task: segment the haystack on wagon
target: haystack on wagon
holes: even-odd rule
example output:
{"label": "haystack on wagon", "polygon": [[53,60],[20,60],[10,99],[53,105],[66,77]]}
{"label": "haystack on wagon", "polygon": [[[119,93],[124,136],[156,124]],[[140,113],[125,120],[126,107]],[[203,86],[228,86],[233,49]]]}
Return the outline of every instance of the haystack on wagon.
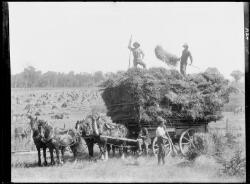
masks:
{"label": "haystack on wagon", "polygon": [[178,143],[181,153],[185,155],[187,148],[192,145],[192,138],[195,132],[206,132],[208,123],[222,118],[221,110],[224,104],[229,101],[229,94],[236,90],[229,86],[229,82],[214,68],[210,68],[205,72],[188,76],[184,78],[177,70],[167,70],[163,68],[151,68],[147,70],[133,68],[125,72],[113,76],[102,84],[103,90],[102,96],[107,107],[107,115],[111,117],[112,121],[116,123],[125,125],[130,133],[128,138],[133,139],[137,138],[141,127],[147,127],[152,141],[151,148],[156,155],[158,149],[156,143],[157,138],[155,134],[158,123],[157,119],[160,117],[166,120],[167,135],[169,139],[165,141],[165,146],[169,154],[174,148],[173,144]]}

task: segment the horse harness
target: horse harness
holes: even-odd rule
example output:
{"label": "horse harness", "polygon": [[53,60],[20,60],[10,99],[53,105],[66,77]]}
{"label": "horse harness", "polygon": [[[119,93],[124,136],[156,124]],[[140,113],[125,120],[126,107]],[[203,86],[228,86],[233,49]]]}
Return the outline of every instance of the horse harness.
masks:
{"label": "horse harness", "polygon": [[[54,138],[54,140],[58,140],[58,138],[56,138],[54,131],[55,133],[55,127],[53,127],[52,134],[49,138],[45,139],[44,143],[47,144],[53,140]],[[57,142],[59,142],[59,146],[68,147],[69,146],[70,147],[76,144],[77,142],[78,144],[78,138],[80,138],[78,134],[77,133],[78,137],[77,135],[75,139],[74,138],[71,144],[67,145],[63,144],[59,141]],[[67,135],[69,135],[70,128],[67,132]]]}

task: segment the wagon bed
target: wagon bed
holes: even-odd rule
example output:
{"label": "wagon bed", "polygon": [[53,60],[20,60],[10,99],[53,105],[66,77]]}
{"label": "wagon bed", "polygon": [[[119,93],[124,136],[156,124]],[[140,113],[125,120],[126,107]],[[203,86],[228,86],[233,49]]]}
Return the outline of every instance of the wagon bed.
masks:
{"label": "wagon bed", "polygon": [[[165,123],[168,139],[165,143],[166,147],[170,150],[170,152],[174,149],[174,145],[178,144],[180,149],[181,153],[185,155],[185,145],[192,142],[192,138],[195,132],[207,132],[207,126],[209,122],[204,120],[194,120],[182,118],[174,117],[176,118],[170,118],[166,119],[166,123]],[[128,128],[129,134],[128,138],[126,142],[129,143],[134,143],[138,137],[140,131],[140,127],[144,127],[148,129],[149,135],[151,139],[152,144],[150,146],[155,154],[157,153],[157,147],[156,143],[157,139],[156,134],[156,130],[159,124],[155,121],[145,121],[141,118],[140,114],[140,106],[135,103],[123,103],[119,104],[115,104],[107,108],[111,109],[117,106],[129,106],[134,109],[133,114],[122,113],[121,111],[117,112],[118,115],[112,116],[112,120],[117,123],[125,125]],[[119,140],[119,138],[116,139]]]}

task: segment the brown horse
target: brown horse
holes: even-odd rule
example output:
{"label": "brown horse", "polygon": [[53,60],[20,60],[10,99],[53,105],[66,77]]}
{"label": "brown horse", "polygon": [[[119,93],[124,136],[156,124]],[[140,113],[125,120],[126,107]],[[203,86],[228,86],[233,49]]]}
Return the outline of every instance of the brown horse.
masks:
{"label": "brown horse", "polygon": [[39,123],[36,116],[36,118],[35,118],[30,115],[28,115],[28,119],[30,119],[30,124],[32,132],[33,132],[32,137],[35,145],[38,152],[38,165],[41,166],[41,157],[40,150],[43,149],[44,165],[47,165],[46,156],[46,150],[47,146],[42,140],[42,138],[39,131]]}
{"label": "brown horse", "polygon": [[[120,142],[122,141],[113,140],[109,140],[108,142],[108,139],[100,135],[117,137],[121,136],[126,138],[127,130],[125,127],[111,123],[110,122],[108,126],[104,121],[103,117],[102,117],[98,115],[88,115],[85,120],[79,121],[77,121],[75,128],[81,135],[84,139],[87,145],[89,152],[89,156],[93,158],[93,148],[94,144],[98,144],[98,145],[100,149],[100,157],[104,157],[105,160],[108,159],[108,153],[112,147],[113,151],[113,155],[116,147],[117,148],[119,147],[113,145],[124,145]],[[123,147],[120,151],[121,155],[123,154]],[[114,127],[109,127],[112,126]]]}
{"label": "brown horse", "polygon": [[90,121],[84,120],[80,120],[82,121],[77,121],[76,126],[75,124],[75,128],[84,139],[87,145],[89,153],[89,155],[92,159],[94,153],[93,150],[94,145],[96,142],[95,138],[91,135],[93,135],[92,125]]}
{"label": "brown horse", "polygon": [[[74,158],[76,158],[77,151],[76,147],[80,144],[81,144],[81,139],[77,132],[72,129],[68,129],[55,128],[45,121],[42,121],[41,119],[39,126],[39,131],[41,135],[42,139],[42,143],[43,141],[48,147],[50,151],[51,157],[52,162],[54,162],[53,154],[53,150],[57,151],[56,152],[57,162],[58,164],[63,163],[64,159],[64,153],[67,147],[69,146],[71,149],[74,155]],[[59,152],[61,149],[61,159],[59,153]]]}

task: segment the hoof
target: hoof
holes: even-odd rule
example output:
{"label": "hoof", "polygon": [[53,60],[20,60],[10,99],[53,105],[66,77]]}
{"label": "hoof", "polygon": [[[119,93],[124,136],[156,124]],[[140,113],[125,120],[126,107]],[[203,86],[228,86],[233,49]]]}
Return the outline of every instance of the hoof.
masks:
{"label": "hoof", "polygon": [[48,165],[47,162],[43,162],[45,163],[42,165],[47,166]]}
{"label": "hoof", "polygon": [[38,166],[42,166],[40,161],[39,163],[38,161]]}

